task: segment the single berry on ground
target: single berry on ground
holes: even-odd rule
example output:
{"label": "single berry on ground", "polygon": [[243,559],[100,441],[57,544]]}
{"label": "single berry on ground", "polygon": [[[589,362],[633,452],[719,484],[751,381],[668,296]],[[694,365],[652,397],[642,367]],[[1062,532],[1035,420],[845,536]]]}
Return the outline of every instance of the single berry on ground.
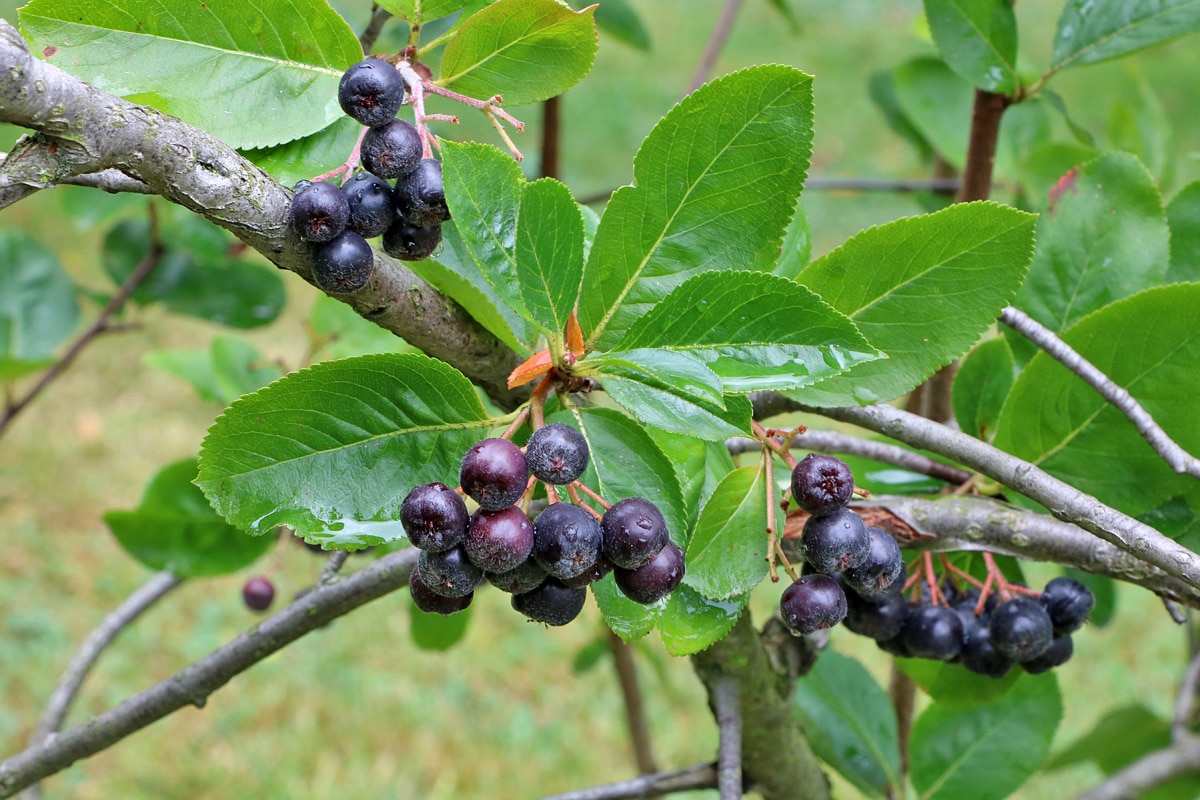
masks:
{"label": "single berry on ground", "polygon": [[1057,577],[1048,582],[1041,595],[1039,602],[1049,615],[1056,634],[1067,634],[1079,629],[1084,623],[1095,604],[1095,597],[1091,590],[1079,581],[1066,577]]}
{"label": "single berry on ground", "polygon": [[465,609],[469,606],[473,598],[473,591],[458,597],[445,597],[432,591],[421,577],[419,570],[415,569],[410,574],[409,588],[411,596],[417,608],[423,612],[449,615]]}
{"label": "single berry on ground", "polygon": [[793,500],[804,510],[813,515],[828,515],[846,506],[853,494],[854,482],[852,472],[842,460],[824,454],[812,453],[800,461],[793,470],[791,484]]}
{"label": "single berry on ground", "polygon": [[621,500],[608,509],[603,516],[601,523],[604,553],[615,566],[624,569],[636,569],[655,557],[670,540],[665,521],[659,509],[651,501],[638,497],[629,497]]}
{"label": "single berry on ground", "polygon": [[514,504],[525,491],[528,477],[524,456],[516,445],[506,439],[491,438],[482,440],[469,448],[462,460],[460,470],[460,483],[463,490],[485,510],[499,510]]}
{"label": "single berry on ground", "polygon": [[534,537],[532,556],[550,575],[563,580],[575,579],[594,567],[599,558],[602,538],[600,526],[591,513],[579,506],[563,502],[559,502],[543,510],[533,521]]}
{"label": "single berry on ground", "polygon": [[856,566],[847,567],[843,572],[844,581],[856,592],[863,596],[874,596],[887,592],[904,572],[904,564],[901,551],[895,539],[888,532],[876,527],[867,528],[869,539],[869,546],[866,558]]}
{"label": "single berry on ground", "polygon": [[384,125],[370,128],[363,137],[360,152],[362,165],[369,172],[382,179],[396,179],[404,177],[413,171],[421,161],[422,147],[420,136],[415,127],[404,120],[393,119]]}
{"label": "single berry on ground", "polygon": [[818,573],[829,574],[860,565],[867,557],[870,547],[870,539],[865,522],[851,509],[841,509],[829,515],[815,515],[810,517],[803,527],[801,542],[804,557]]}
{"label": "single berry on ground", "polygon": [[947,661],[952,659],[960,653],[963,646],[964,636],[962,621],[955,609],[944,606],[924,606],[912,610],[905,623],[903,635],[906,647],[913,657]]}
{"label": "single berry on ground", "polygon": [[1039,602],[1026,597],[1018,596],[997,606],[991,613],[990,623],[992,644],[998,652],[1016,662],[1024,662],[1037,658],[1049,647],[1053,634],[1053,625],[1048,614]]}
{"label": "single berry on ground", "polygon": [[574,620],[582,610],[586,599],[587,590],[582,588],[574,589],[568,587],[553,577],[549,577],[540,585],[531,591],[512,595],[511,604],[513,608],[531,620],[544,623],[551,626],[562,626]]}
{"label": "single berry on ground", "polygon": [[579,478],[587,467],[589,456],[588,445],[581,433],[571,426],[561,423],[553,423],[539,428],[531,435],[525,450],[526,459],[530,472],[540,480],[556,485],[566,485]]}
{"label": "single berry on ground", "polygon": [[330,241],[319,246],[314,253],[314,280],[317,286],[324,291],[332,294],[353,292],[365,286],[371,276],[374,265],[374,251],[362,236],[347,229]]}
{"label": "single berry on ground", "polygon": [[801,577],[785,589],[780,600],[780,614],[785,624],[792,630],[807,636],[815,631],[831,628],[847,615],[847,595],[834,579],[826,575],[814,574]]}
{"label": "single berry on ground", "polygon": [[244,603],[249,609],[261,612],[267,610],[273,602],[275,595],[275,590],[271,581],[262,575],[248,579],[242,589],[242,596]]}
{"label": "single berry on ground", "polygon": [[481,508],[473,514],[464,541],[464,547],[468,556],[473,563],[485,572],[502,573],[517,567],[530,557],[534,539],[533,527],[528,517],[521,508],[511,505],[496,511],[488,511]]}
{"label": "single berry on ground", "polygon": [[392,186],[382,179],[365,172],[360,172],[343,185],[342,190],[346,197],[349,205],[349,217],[346,229],[353,231],[367,239],[383,235],[391,225],[396,216]]}
{"label": "single berry on ground", "polygon": [[420,261],[428,258],[435,253],[442,241],[441,225],[423,227],[411,224],[398,216],[385,232],[382,241],[384,252],[393,257],[403,261]]}
{"label": "single berry on ground", "polygon": [[345,71],[340,81],[338,91],[338,100],[343,112],[363,125],[373,127],[383,125],[395,117],[403,103],[405,90],[403,80],[393,65],[381,60],[368,58],[353,65]]}
{"label": "single berry on ground", "polygon": [[442,164],[435,159],[426,158],[421,160],[411,172],[398,180],[395,189],[396,207],[400,215],[409,223],[422,226],[438,225],[451,218],[446,202],[442,177]]}
{"label": "single berry on ground", "polygon": [[471,562],[461,544],[448,550],[436,553],[421,551],[418,560],[417,569],[422,580],[431,592],[446,597],[462,597],[472,592],[482,579],[483,572]]}
{"label": "single berry on ground", "polygon": [[614,569],[615,584],[625,596],[643,605],[648,605],[654,603],[670,594],[681,582],[685,573],[685,560],[683,551],[672,541],[668,541],[659,554],[642,566],[634,570]]}
{"label": "single berry on ground", "polygon": [[291,220],[301,239],[314,242],[327,242],[340,234],[345,229],[349,219],[349,205],[345,196],[339,188],[328,182],[311,183],[299,189],[293,198],[291,209]]}

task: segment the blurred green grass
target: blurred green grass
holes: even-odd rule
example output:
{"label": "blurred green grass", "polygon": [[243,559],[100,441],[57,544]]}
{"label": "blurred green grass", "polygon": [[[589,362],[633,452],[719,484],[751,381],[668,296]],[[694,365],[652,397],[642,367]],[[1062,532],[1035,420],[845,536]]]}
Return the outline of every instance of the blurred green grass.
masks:
{"label": "blurred green grass", "polygon": [[[593,604],[572,627],[550,631],[521,621],[498,592],[481,592],[467,638],[446,655],[418,651],[408,639],[408,599],[399,593],[311,635],[234,680],[201,710],[184,710],[46,782],[47,798],[194,798],[198,797],[527,798],[633,775],[617,681],[606,663],[580,676],[571,673],[572,658],[602,630]],[[152,309],[135,311],[136,330],[102,337],[46,396],[23,414],[0,444],[0,754],[21,750],[58,675],[78,641],[148,575],[117,548],[99,518],[106,509],[134,507],[147,480],[165,463],[194,454],[219,408],[199,401],[183,383],[142,365],[143,353],[165,347],[204,348],[219,329]],[[926,169],[865,98],[868,75],[932,49],[912,32],[921,4],[858,0],[835,4],[790,0],[801,24],[794,34],[764,0],[747,2],[713,75],[759,63],[788,62],[816,75],[815,174],[921,177]],[[686,86],[723,4],[717,0],[642,0],[634,3],[652,31],[654,50],[641,54],[604,37],[594,74],[564,98],[564,179],[579,198],[626,183],[638,143]],[[246,574],[186,585],[150,612],[101,660],[69,720],[76,724],[209,652],[256,621],[240,604],[239,586],[251,572],[269,571],[284,598],[312,583],[324,561],[285,543]],[[1149,594],[1124,588],[1116,622],[1079,635],[1076,658],[1058,672],[1067,697],[1058,746],[1078,736],[1110,708],[1138,699],[1167,717],[1183,662],[1183,636]],[[1173,189],[1197,177],[1200,119],[1194,101],[1195,39],[1169,44],[1130,63],[1115,62],[1060,75],[1054,83],[1084,127],[1103,131],[1112,99],[1130,96],[1143,80],[1153,86],[1172,126]],[[672,768],[710,759],[717,736],[701,689],[686,660],[670,660],[654,639],[639,660],[660,765]],[[96,256],[103,229],[64,220],[64,214],[134,202],[64,187],[0,212],[0,227],[22,227],[53,245],[76,281],[93,288],[107,287]],[[818,255],[860,229],[921,210],[909,195],[809,192],[805,199]],[[308,286],[289,274],[290,311],[276,323],[249,336],[266,356],[298,365],[306,347],[301,325],[315,296]],[[1022,51],[1027,64],[1044,64],[1056,11],[1048,5],[1021,3]],[[1087,767],[1039,776],[1020,792],[1020,798],[1059,798],[1083,788],[1099,776]],[[863,658],[886,685],[886,663],[868,643],[838,629],[832,646]],[[535,171],[539,109],[513,109],[531,125],[520,141]],[[456,137],[495,141],[485,122],[468,117]],[[778,588],[762,587],[754,603],[761,619],[777,597]],[[0,2],[0,16],[15,21],[14,2]],[[856,797],[854,790],[835,780],[837,797]],[[0,148],[7,148],[16,133],[0,130]]]}

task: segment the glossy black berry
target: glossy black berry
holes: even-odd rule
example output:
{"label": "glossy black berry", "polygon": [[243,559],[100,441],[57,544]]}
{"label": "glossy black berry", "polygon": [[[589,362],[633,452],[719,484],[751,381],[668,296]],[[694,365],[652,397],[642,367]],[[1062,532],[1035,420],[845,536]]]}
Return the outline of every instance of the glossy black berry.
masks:
{"label": "glossy black berry", "polygon": [[847,599],[844,591],[833,578],[818,573],[801,577],[785,589],[780,600],[780,614],[785,624],[794,631],[804,635],[833,627],[847,615]]}
{"label": "glossy black berry", "polygon": [[343,112],[364,125],[373,127],[383,125],[396,116],[403,102],[405,90],[403,81],[395,67],[384,61],[376,59],[365,59],[348,68],[339,82],[338,100]]}
{"label": "glossy black berry", "polygon": [[546,508],[534,519],[534,539],[532,556],[549,574],[562,580],[567,580],[581,576],[596,564],[600,556],[602,537],[599,523],[589,512],[579,506],[564,502],[560,502]]}
{"label": "glossy black berry", "polygon": [[585,587],[600,580],[614,570],[614,565],[601,553],[593,566],[576,577],[563,580],[564,585],[573,588],[580,588]]}
{"label": "glossy black berry", "polygon": [[606,511],[601,521],[604,553],[615,566],[624,569],[635,569],[646,563],[660,552],[670,540],[665,521],[659,509],[647,499],[632,497],[619,501]]}
{"label": "glossy black berry", "polygon": [[964,642],[961,654],[961,664],[970,672],[998,679],[1004,677],[1015,663],[998,652],[992,644],[990,627],[976,619],[974,623],[965,627]]}
{"label": "glossy black berry", "polygon": [[275,589],[270,580],[265,577],[259,576],[248,579],[242,589],[242,596],[244,603],[249,609],[261,612],[267,610],[273,602],[275,595]]}
{"label": "glossy black berry", "polygon": [[436,252],[442,241],[442,234],[440,225],[424,227],[413,225],[398,217],[383,235],[383,249],[388,255],[403,261],[420,261],[428,258]]}
{"label": "glossy black berry", "polygon": [[477,510],[473,515],[464,542],[464,547],[470,560],[485,572],[502,573],[515,568],[529,558],[533,544],[533,527],[527,515],[519,507],[511,505],[496,511]]}
{"label": "glossy black berry", "polygon": [[905,623],[903,634],[906,648],[912,657],[946,661],[954,658],[960,653],[964,642],[964,634],[962,622],[958,614],[954,609],[944,606],[924,606],[912,610]]}
{"label": "glossy black berry", "polygon": [[1037,601],[1021,596],[1000,604],[992,611],[990,623],[992,643],[998,652],[1016,662],[1025,662],[1038,657],[1049,647],[1053,634],[1053,625],[1047,612]]}
{"label": "glossy black berry", "polygon": [[500,590],[510,594],[517,594],[530,591],[540,585],[547,578],[547,573],[533,559],[528,559],[516,567],[505,572],[496,574],[486,573],[486,580]]}
{"label": "glossy black berry", "polygon": [[852,496],[854,485],[853,473],[843,461],[828,455],[813,453],[801,460],[793,470],[791,484],[793,500],[804,510],[813,515],[828,515],[846,506]]}
{"label": "glossy black berry", "polygon": [[458,597],[446,597],[433,592],[421,577],[419,570],[414,569],[410,575],[409,588],[413,600],[418,609],[427,613],[436,613],[444,615],[449,615],[465,609],[469,606],[473,598],[473,591]]}
{"label": "glossy black berry", "polygon": [[480,569],[470,562],[463,547],[460,545],[445,551],[436,553],[422,551],[418,559],[417,569],[422,580],[431,592],[446,597],[462,597],[472,592],[482,579],[483,573]]}
{"label": "glossy black berry", "polygon": [[847,613],[843,623],[851,632],[879,641],[888,640],[900,635],[912,607],[900,593],[885,594],[877,598],[863,598],[852,591],[847,594]]}
{"label": "glossy black berry", "polygon": [[512,595],[511,604],[514,609],[533,621],[541,622],[551,626],[562,626],[574,620],[581,612],[586,599],[587,590],[582,588],[575,589],[566,586],[551,576],[539,586],[531,591]]}
{"label": "glossy black berry", "polygon": [[1058,577],[1049,581],[1043,591],[1039,602],[1049,615],[1054,629],[1055,634],[1069,634],[1081,628],[1095,604],[1095,597],[1091,590],[1078,581],[1067,577]]}
{"label": "glossy black berry", "polygon": [[801,543],[804,557],[819,573],[828,574],[842,571],[862,564],[870,550],[870,539],[866,525],[856,513],[848,509],[841,509],[829,515],[815,515],[810,517],[803,528]]}
{"label": "glossy black berry", "polygon": [[422,226],[438,225],[450,219],[450,213],[446,203],[442,177],[442,165],[437,159],[427,158],[421,160],[409,174],[398,180],[395,189],[396,207],[400,215],[409,223]]}
{"label": "glossy black berry", "polygon": [[646,605],[654,603],[670,594],[681,582],[685,573],[685,560],[683,552],[674,542],[669,541],[660,553],[643,566],[633,570],[615,569],[614,574],[616,585],[625,596],[634,601]]}
{"label": "glossy black berry", "polygon": [[298,190],[293,199],[291,209],[291,220],[301,239],[314,242],[327,242],[339,235],[345,229],[349,219],[349,205],[345,196],[339,188],[328,182],[319,182],[310,184]]}
{"label": "glossy black berry", "polygon": [[904,572],[904,564],[901,551],[895,539],[888,532],[876,527],[867,528],[869,539],[869,545],[866,557],[859,565],[847,567],[842,573],[845,581],[853,590],[863,596],[874,596],[887,592]]}
{"label": "glossy black berry", "polygon": [[1050,644],[1043,653],[1035,658],[1021,663],[1021,668],[1030,674],[1040,674],[1064,664],[1073,656],[1073,642],[1070,634],[1060,634],[1053,637]]}
{"label": "glossy black berry", "polygon": [[452,489],[441,483],[429,483],[414,488],[406,497],[401,506],[401,522],[406,533],[413,545],[421,549],[436,552],[444,551],[459,544],[465,536],[470,520],[469,512],[463,499]]}
{"label": "glossy black berry", "polygon": [[463,490],[485,510],[499,510],[514,504],[525,491],[528,477],[524,456],[518,447],[508,440],[496,438],[490,438],[479,441],[469,449],[462,459],[460,471],[460,484]]}
{"label": "glossy black berry", "polygon": [[371,276],[374,265],[374,251],[362,236],[347,229],[330,241],[319,246],[315,251],[313,277],[317,287],[330,294],[353,292],[365,286]]}
{"label": "glossy black berry", "polygon": [[349,205],[349,218],[346,229],[353,231],[367,239],[383,235],[391,225],[395,218],[395,212],[393,190],[389,183],[375,176],[365,172],[360,172],[343,185],[342,190],[346,197]]}
{"label": "glossy black berry", "polygon": [[385,125],[370,128],[363,137],[360,152],[362,166],[369,172],[382,179],[396,179],[404,177],[413,171],[421,161],[422,145],[419,134],[414,126],[404,120],[393,119]]}
{"label": "glossy black berry", "polygon": [[542,427],[532,433],[526,447],[526,459],[530,472],[540,480],[557,485],[564,485],[578,479],[586,469],[589,458],[588,445],[581,433],[571,426],[561,423],[553,423]]}

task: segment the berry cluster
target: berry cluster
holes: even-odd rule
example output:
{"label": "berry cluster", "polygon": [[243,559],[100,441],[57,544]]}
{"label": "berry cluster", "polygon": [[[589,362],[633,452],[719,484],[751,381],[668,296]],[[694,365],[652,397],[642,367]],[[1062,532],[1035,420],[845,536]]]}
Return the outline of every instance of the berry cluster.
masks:
{"label": "berry cluster", "polygon": [[445,200],[440,162],[429,156],[416,126],[395,117],[405,100],[405,84],[398,71],[385,60],[368,58],[350,67],[341,78],[337,99],[345,113],[367,127],[360,144],[359,155],[364,171],[355,175],[340,189],[328,182],[302,181],[297,185],[290,216],[300,238],[317,244],[314,254],[314,280],[322,290],[336,294],[359,290],[369,279],[374,261],[373,252],[366,239],[383,236],[383,251],[400,260],[419,261],[432,255],[441,242],[441,225],[451,217]]}
{"label": "berry cluster", "polygon": [[484,580],[512,595],[512,607],[532,620],[556,626],[567,624],[581,612],[586,596],[586,586],[613,571],[618,588],[629,598],[648,605],[669,594],[683,578],[684,554],[671,540],[660,510],[648,500],[632,496],[608,507],[602,516],[581,503],[554,502],[531,521],[520,504],[536,479],[554,487],[574,484],[585,470],[590,456],[585,438],[571,426],[557,423],[537,428],[523,451],[506,438],[488,438],[474,444],[463,457],[460,472],[461,491],[480,506],[471,514],[461,494],[441,483],[424,484],[413,489],[401,504],[401,521],[411,542],[422,551],[410,581],[411,596],[422,611],[452,614],[469,606],[475,588]]}

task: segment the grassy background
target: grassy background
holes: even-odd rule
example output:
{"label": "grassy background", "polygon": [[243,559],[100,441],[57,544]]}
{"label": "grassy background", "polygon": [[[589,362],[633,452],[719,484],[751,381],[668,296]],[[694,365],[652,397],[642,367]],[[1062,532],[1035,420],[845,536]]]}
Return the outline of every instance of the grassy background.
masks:
{"label": "grassy background", "polygon": [[[603,631],[593,604],[573,626],[555,631],[524,623],[499,592],[480,592],[466,640],[446,655],[421,652],[410,643],[408,597],[387,597],[258,665],[212,697],[205,709],[182,711],[48,781],[47,798],[350,797],[373,798],[528,798],[633,774],[616,680],[606,661],[578,676],[572,660]],[[146,482],[163,464],[195,453],[218,408],[199,400],[184,384],[142,365],[143,354],[164,347],[205,347],[218,329],[147,308],[132,313],[137,330],[101,338],[52,390],[19,419],[0,445],[0,753],[22,749],[42,705],[79,640],[148,575],[117,548],[100,519],[104,510],[134,507]],[[758,63],[789,62],[816,75],[815,174],[919,177],[928,173],[910,147],[889,132],[865,94],[868,75],[933,50],[916,32],[920,3],[853,0],[837,4],[789,0],[801,23],[793,33],[765,0],[747,2],[714,74]],[[604,37],[594,73],[565,98],[564,179],[580,198],[628,181],[638,143],[686,86],[722,4],[714,0],[635,1],[655,39],[652,52],[633,51]],[[186,585],[149,613],[102,659],[69,720],[78,723],[206,654],[255,622],[239,601],[239,587],[249,574],[268,572],[284,598],[312,583],[324,562],[286,541],[245,574]],[[1066,693],[1066,718],[1056,745],[1072,740],[1109,709],[1137,700],[1167,717],[1184,658],[1183,639],[1152,596],[1123,589],[1118,619],[1106,629],[1090,628],[1078,637],[1076,658],[1058,672]],[[1197,176],[1200,124],[1194,100],[1195,39],[1170,44],[1135,60],[1081,69],[1054,80],[1078,119],[1102,138],[1112,102],[1152,87],[1172,132],[1164,162],[1171,166],[1167,195]],[[669,660],[653,638],[638,654],[660,765],[675,768],[711,758],[716,736],[702,691],[686,660]],[[67,270],[84,287],[107,288],[98,260],[96,216],[140,203],[64,187],[0,212],[0,227],[25,227],[56,248]],[[811,191],[806,197],[817,255],[859,229],[921,210],[912,196]],[[249,336],[267,356],[299,366],[306,346],[302,325],[315,296],[310,287],[287,275],[291,305],[280,321]],[[1034,72],[1047,59],[1055,12],[1044,4],[1020,3],[1024,58]],[[1038,776],[1018,796],[1057,799],[1089,784],[1099,772],[1086,767]],[[838,629],[832,647],[864,658],[882,682],[887,665],[870,644]],[[531,125],[521,142],[536,170],[537,108],[514,110]],[[778,588],[766,586],[754,600],[760,620],[776,600]],[[358,25],[368,4],[339,3]],[[476,121],[460,134],[494,141]],[[15,22],[15,2],[0,2],[0,15]],[[0,148],[15,138],[12,129],[0,131]],[[857,796],[838,781],[838,797]]]}

